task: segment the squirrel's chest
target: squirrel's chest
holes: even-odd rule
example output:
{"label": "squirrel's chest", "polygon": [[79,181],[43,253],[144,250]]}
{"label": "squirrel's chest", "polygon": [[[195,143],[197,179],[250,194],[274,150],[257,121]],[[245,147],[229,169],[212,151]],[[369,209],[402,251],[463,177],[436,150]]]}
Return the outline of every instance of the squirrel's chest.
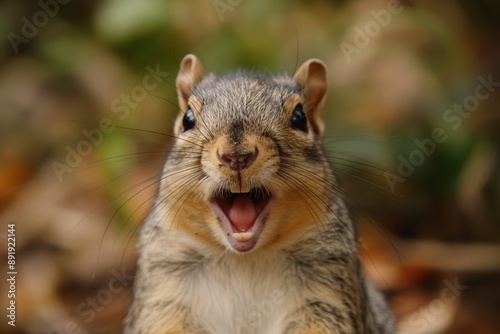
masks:
{"label": "squirrel's chest", "polygon": [[192,277],[188,283],[191,287],[185,296],[191,307],[191,312],[194,326],[198,326],[204,333],[225,334],[282,333],[286,326],[286,317],[297,308],[296,303],[297,291],[292,294],[290,290],[293,283],[292,278],[283,263],[265,261],[267,264],[256,264],[234,263],[230,266],[215,265],[206,267],[197,277]]}

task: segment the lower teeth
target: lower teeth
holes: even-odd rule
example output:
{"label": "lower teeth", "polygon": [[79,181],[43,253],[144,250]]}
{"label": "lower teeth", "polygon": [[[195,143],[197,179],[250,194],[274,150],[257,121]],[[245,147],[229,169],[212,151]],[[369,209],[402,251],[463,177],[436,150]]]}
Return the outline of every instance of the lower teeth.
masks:
{"label": "lower teeth", "polygon": [[233,233],[232,235],[235,240],[239,242],[245,242],[251,239],[251,238],[253,234],[252,232],[241,232],[237,233]]}

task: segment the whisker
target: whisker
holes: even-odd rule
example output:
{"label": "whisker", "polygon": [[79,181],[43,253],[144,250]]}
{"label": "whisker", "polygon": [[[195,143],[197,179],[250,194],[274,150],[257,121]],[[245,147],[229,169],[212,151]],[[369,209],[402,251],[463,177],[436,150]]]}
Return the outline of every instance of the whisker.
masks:
{"label": "whisker", "polygon": [[[338,224],[335,224],[328,219],[327,212],[328,212],[334,216],[339,224],[343,226],[346,231],[348,231],[351,236],[352,240],[356,240],[355,232],[349,229],[346,222],[344,222],[342,218],[338,216],[336,212],[331,209],[325,199],[312,191],[307,183],[293,177],[289,174],[287,178],[287,182],[294,183],[298,185],[297,189],[307,189],[309,194],[313,196],[317,201],[323,203],[325,206],[326,211],[323,211],[321,207],[318,206],[318,211],[320,211],[326,222],[331,225],[336,233],[338,239],[334,239],[328,232],[331,230],[325,228],[322,237],[327,237],[326,241],[330,240],[329,244],[331,248],[332,254],[336,254],[338,250],[332,247],[334,246],[336,240],[339,240],[342,244],[349,260],[353,268],[358,268],[358,262],[356,250],[349,247],[340,230]],[[309,210],[316,218],[315,220],[320,221],[315,211],[311,207]],[[361,284],[361,279],[358,275],[356,278],[359,284]],[[307,203],[299,192],[296,193]],[[316,202],[312,202],[317,206]]]}
{"label": "whisker", "polygon": [[[402,259],[406,257],[398,251],[390,237],[375,221],[373,221],[369,215],[351,199],[343,189],[337,185],[333,184],[327,183],[328,186],[332,187],[333,195],[338,196],[348,203],[350,206],[355,208],[363,214],[383,237],[388,241],[398,257],[401,263]],[[308,177],[309,180],[313,182],[319,182],[315,179],[316,175],[307,169],[300,166],[295,165],[291,163],[286,163],[292,165],[296,169],[301,170],[303,176]],[[320,201],[324,199],[316,196]],[[363,250],[368,251],[361,244]],[[310,177],[304,174],[310,174]],[[373,263],[372,259],[369,260]]]}
{"label": "whisker", "polygon": [[[128,246],[133,237],[140,227],[142,227],[146,221],[146,220],[153,219],[157,211],[161,205],[166,205],[170,200],[170,198],[164,198],[153,204],[153,206],[149,209],[149,213],[143,217],[133,230],[125,245],[125,250]],[[171,198],[175,198],[176,193],[180,191],[187,185],[185,183],[180,186],[182,187],[175,189],[171,194]],[[183,182],[182,178],[179,178],[174,185],[178,183],[182,183]],[[158,184],[162,180],[172,175],[169,174],[157,182]],[[148,241],[151,237],[154,229],[152,229],[148,239]],[[155,226],[156,226],[161,222],[160,218]],[[123,257],[126,253],[123,253],[121,262],[123,262]],[[180,173],[185,171],[177,171]],[[147,202],[143,202],[142,206]]]}

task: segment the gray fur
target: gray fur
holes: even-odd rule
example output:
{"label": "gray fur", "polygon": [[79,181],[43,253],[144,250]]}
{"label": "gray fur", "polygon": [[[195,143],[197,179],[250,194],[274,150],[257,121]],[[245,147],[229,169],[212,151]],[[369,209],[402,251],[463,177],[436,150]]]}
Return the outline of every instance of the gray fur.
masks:
{"label": "gray fur", "polygon": [[[176,128],[176,134],[185,140],[178,140],[165,165],[162,183],[155,205],[141,232],[139,247],[140,258],[132,305],[126,320],[126,333],[179,333],[242,334],[246,333],[279,334],[308,334],[307,329],[313,327],[316,333],[395,333],[392,317],[382,296],[371,283],[366,280],[359,262],[356,237],[351,219],[338,191],[333,172],[322,150],[319,136],[312,131],[305,136],[290,130],[289,116],[284,103],[296,96],[303,97],[305,90],[288,77],[273,78],[257,74],[248,74],[240,71],[217,78],[211,74],[193,88],[192,94],[202,115],[197,115],[196,135],[182,134]],[[265,140],[270,150],[275,150],[279,162],[273,175],[275,183],[261,181],[268,190],[278,192],[279,188],[290,187],[303,194],[303,200],[309,203],[309,214],[315,223],[305,228],[292,244],[241,254],[229,251],[223,246],[211,246],[198,242],[196,238],[176,229],[180,215],[166,208],[181,208],[184,216],[201,236],[217,239],[210,225],[215,216],[207,210],[201,190],[211,179],[211,172],[203,167],[206,151],[218,136],[227,136],[237,144],[250,134]],[[253,310],[258,309],[263,318],[261,326],[253,326],[250,318]],[[199,205],[181,207],[193,199],[199,200]],[[290,207],[283,217],[292,217],[294,207]],[[174,320],[179,323],[170,331],[165,331]],[[175,201],[182,194],[187,195],[188,201]],[[247,300],[244,296],[254,296],[255,300]],[[271,236],[266,235],[264,240],[270,240]]]}

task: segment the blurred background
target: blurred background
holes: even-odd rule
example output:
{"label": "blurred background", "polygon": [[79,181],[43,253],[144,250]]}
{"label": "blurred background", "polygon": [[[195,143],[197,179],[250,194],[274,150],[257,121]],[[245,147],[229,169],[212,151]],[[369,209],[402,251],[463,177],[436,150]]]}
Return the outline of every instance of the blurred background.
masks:
{"label": "blurred background", "polygon": [[[208,72],[222,73],[240,66],[251,70],[292,74],[299,64],[311,57],[322,59],[329,68],[330,92],[324,113],[327,130],[324,144],[344,188],[346,200],[356,217],[363,263],[368,274],[386,294],[397,317],[400,333],[500,333],[500,181],[499,177],[500,131],[500,4],[492,0],[465,1],[305,0],[286,1],[204,0],[188,1],[134,0],[43,0],[0,3],[0,146],[0,268],[2,273],[0,333],[121,333],[134,273],[136,232],[154,196],[162,158],[166,154],[177,102],[174,84],[180,60],[187,52],[197,54]],[[16,224],[16,327],[9,326],[7,268],[7,225]]]}

